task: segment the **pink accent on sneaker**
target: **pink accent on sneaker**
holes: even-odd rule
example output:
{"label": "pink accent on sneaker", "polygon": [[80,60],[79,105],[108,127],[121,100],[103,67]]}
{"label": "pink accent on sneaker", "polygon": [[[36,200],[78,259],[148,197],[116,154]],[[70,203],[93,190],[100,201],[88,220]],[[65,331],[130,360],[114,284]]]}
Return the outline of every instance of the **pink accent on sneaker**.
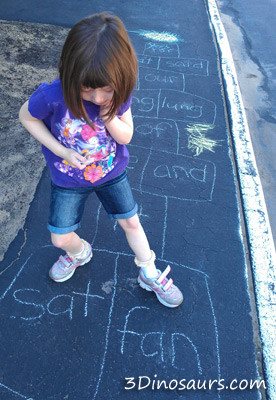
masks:
{"label": "pink accent on sneaker", "polygon": [[161,274],[157,280],[158,284],[160,285],[160,284],[164,285],[164,291],[165,291],[169,290],[173,283],[173,280],[171,278],[168,280],[167,281],[166,277],[171,270],[171,268],[172,267],[168,266],[167,267],[163,273]]}
{"label": "pink accent on sneaker", "polygon": [[181,292],[178,287],[174,285],[172,279],[167,279],[166,277],[171,270],[169,265],[162,274],[160,270],[158,270],[158,276],[154,278],[150,279],[146,278],[143,273],[141,268],[139,273],[138,280],[139,285],[144,289],[149,291],[153,291],[156,295],[159,301],[164,305],[171,308],[177,307],[181,304],[183,300],[183,296]]}
{"label": "pink accent on sneaker", "polygon": [[56,282],[64,282],[72,277],[77,267],[81,266],[89,262],[93,256],[92,251],[91,245],[87,242],[81,239],[84,245],[84,251],[86,252],[86,256],[83,258],[77,258],[70,256],[66,253],[64,256],[60,256],[58,260],[52,267],[49,272],[50,278]]}

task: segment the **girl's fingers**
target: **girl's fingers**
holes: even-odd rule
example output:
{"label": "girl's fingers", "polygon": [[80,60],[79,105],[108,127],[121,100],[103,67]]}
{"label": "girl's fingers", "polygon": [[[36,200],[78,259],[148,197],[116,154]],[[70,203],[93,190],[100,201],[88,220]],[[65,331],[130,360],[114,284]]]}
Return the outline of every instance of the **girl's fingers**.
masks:
{"label": "girl's fingers", "polygon": [[85,157],[76,152],[75,151],[75,155],[74,153],[76,159],[81,162],[86,162],[87,161]]}
{"label": "girl's fingers", "polygon": [[83,156],[74,150],[72,149],[68,149],[68,156],[66,160],[73,168],[83,169],[86,167],[87,159]]}
{"label": "girl's fingers", "polygon": [[83,157],[80,158],[82,159],[80,159],[76,157],[75,161],[74,162],[74,167],[81,169],[83,169],[87,166],[86,165],[87,160]]}

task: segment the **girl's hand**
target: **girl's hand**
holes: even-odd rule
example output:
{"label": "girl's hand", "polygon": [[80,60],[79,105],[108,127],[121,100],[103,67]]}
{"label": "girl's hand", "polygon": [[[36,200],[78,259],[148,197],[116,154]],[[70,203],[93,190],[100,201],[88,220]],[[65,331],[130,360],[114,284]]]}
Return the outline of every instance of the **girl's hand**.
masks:
{"label": "girl's hand", "polygon": [[108,120],[108,115],[110,108],[110,104],[106,104],[108,105],[100,106],[100,112],[99,116],[103,121],[104,122]]}
{"label": "girl's hand", "polygon": [[127,144],[130,142],[133,135],[133,120],[131,110],[130,108],[119,118],[115,116],[109,120],[108,117],[103,118],[101,117],[102,113],[107,112],[106,108],[102,107],[100,111],[100,116],[103,120],[103,122],[109,133],[117,143],[122,144]]}
{"label": "girl's hand", "polygon": [[77,168],[81,170],[85,168],[87,163],[87,159],[74,150],[69,148],[65,148],[64,153],[62,156],[63,159],[68,162],[68,164],[74,168]]}

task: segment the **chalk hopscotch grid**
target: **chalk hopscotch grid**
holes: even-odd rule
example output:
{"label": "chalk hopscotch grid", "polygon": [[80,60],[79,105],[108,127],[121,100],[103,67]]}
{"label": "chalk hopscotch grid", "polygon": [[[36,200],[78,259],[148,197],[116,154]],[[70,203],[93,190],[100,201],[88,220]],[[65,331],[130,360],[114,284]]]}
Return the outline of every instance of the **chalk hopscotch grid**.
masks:
{"label": "chalk hopscotch grid", "polygon": [[[230,104],[232,127],[232,136],[235,149],[235,155],[236,159],[247,229],[248,230],[251,261],[252,265],[261,335],[266,376],[268,383],[268,394],[271,399],[276,399],[276,348],[275,344],[276,330],[275,322],[276,320],[275,295],[273,291],[275,280],[276,256],[269,220],[260,178],[258,171],[246,115],[238,82],[236,70],[229,43],[215,0],[206,0],[211,22],[221,55],[221,67],[226,86],[226,92]],[[250,164],[250,172],[247,171]]]}
{"label": "chalk hopscotch grid", "polygon": [[[205,277],[205,283],[209,301],[210,302],[211,310],[213,317],[213,323],[215,331],[215,337],[217,357],[218,375],[218,381],[221,375],[220,366],[219,341],[218,329],[217,324],[213,303],[211,297],[209,287],[207,280],[207,275],[203,273]],[[165,215],[163,231],[162,248],[162,260],[164,257],[165,247],[165,243],[167,223],[168,197],[169,196],[159,196],[161,197],[165,197]],[[152,153],[154,150],[152,146],[150,149],[148,147],[149,153],[147,159],[143,167],[139,187],[140,194],[144,192],[142,186],[144,175]],[[199,370],[202,373],[200,362],[199,355],[196,348],[191,340],[184,335],[188,341],[192,344],[197,357]],[[157,119],[159,119],[160,98],[162,93],[160,88],[158,92],[157,109]],[[177,129],[178,138],[177,143],[177,155],[179,152],[179,131],[176,119],[172,120],[169,121],[176,123]],[[212,102],[214,105],[214,118],[212,122],[214,123],[216,119],[216,104]],[[138,91],[140,88],[140,75],[138,75]],[[213,180],[212,191],[214,190],[215,179]],[[178,57],[180,57],[180,51],[177,45],[178,51]],[[101,251],[105,251],[109,252],[108,250],[98,249],[96,250]],[[161,334],[158,332],[153,332],[150,334]],[[158,66],[159,68],[161,56],[158,61]],[[126,325],[128,320],[129,315],[128,313],[126,320]],[[142,341],[141,346],[143,346],[143,340],[145,339],[145,335]],[[145,45],[145,50],[147,49],[148,44]],[[124,341],[122,341],[122,345],[121,352],[122,350]],[[218,397],[220,400],[220,393],[218,393]],[[169,264],[173,265],[176,264],[172,262]],[[160,339],[162,342],[162,335]],[[184,73],[183,76],[183,82],[184,80]],[[140,307],[134,307],[137,308],[142,308]],[[122,333],[125,334],[125,331]]]}
{"label": "chalk hopscotch grid", "polygon": [[[214,332],[215,338],[216,347],[217,363],[217,372],[218,380],[222,379],[221,378],[221,364],[220,359],[219,340],[219,336],[216,317],[208,281],[210,279],[208,275],[202,271],[192,268],[188,266],[160,258],[157,258],[157,261],[172,265],[173,266],[177,266],[200,274],[204,279],[205,284],[212,315],[213,319]],[[130,313],[135,309],[149,309],[148,307],[142,306],[138,306],[133,308],[128,312],[124,328],[124,331],[117,330],[123,334],[123,338],[121,346],[121,353],[123,352],[124,342],[124,337],[125,333],[131,333],[136,335],[140,335],[139,333],[125,330]],[[94,399],[96,399],[98,392],[100,383],[102,378],[107,351],[108,345],[109,328],[108,327],[106,338],[106,348],[100,375],[98,382],[96,391],[94,395]],[[110,316],[109,327],[111,324],[111,317],[116,295],[117,271],[117,263],[114,274],[114,287],[112,304],[110,308]],[[125,253],[112,251],[105,249],[95,248],[94,246],[94,251],[104,252],[109,254],[113,254],[117,256],[116,261],[117,262],[119,255],[126,256],[133,258],[133,255]],[[198,364],[199,373],[202,373],[198,352],[196,347],[190,338],[186,337],[192,346],[195,352]],[[219,391],[216,398],[221,399]],[[162,332],[150,332],[151,334],[156,333],[160,334]],[[175,354],[173,351],[173,362]],[[146,338],[144,336],[143,340]],[[174,345],[172,347],[174,350]],[[159,339],[162,340],[162,337]]]}
{"label": "chalk hopscotch grid", "polygon": [[[146,67],[152,71],[156,70],[157,71],[166,72],[170,74],[177,73],[174,69],[170,70],[160,69],[161,62],[164,57],[151,55],[147,50],[154,49],[154,52],[159,50],[160,44],[152,42],[145,43],[143,55],[138,55],[138,59],[145,57],[147,64],[153,60],[156,68],[146,65],[139,65],[138,82],[138,92],[140,91],[141,85],[140,70],[142,71]],[[156,115],[147,118],[159,120],[160,114],[160,105],[162,89],[151,88],[149,89],[143,88],[143,92],[158,92],[156,107]],[[178,119],[176,115],[174,119],[168,119],[164,116],[162,116],[162,120],[166,120],[175,124],[177,128],[177,133],[178,137],[177,142],[177,150],[176,154],[179,155],[179,142],[180,138],[179,129],[177,122],[191,122],[190,119],[185,121],[185,118]],[[143,180],[147,165],[149,162],[151,157],[152,151],[157,152],[151,147],[146,163],[145,163],[141,174],[140,187],[140,193],[145,193],[153,195],[157,195],[142,188]],[[210,103],[213,105],[213,119],[211,124],[213,125],[216,119],[217,107],[215,103],[202,97],[187,93],[185,94],[193,96],[194,98],[198,98]],[[166,61],[173,60],[184,60],[187,62],[188,59],[180,58],[180,49],[177,43],[175,45],[176,53],[177,57],[165,57]],[[214,175],[211,190],[209,202],[211,201],[216,177],[215,164],[214,167]],[[182,76],[183,84],[183,90],[176,90],[180,93],[185,91],[185,73],[178,74]],[[155,106],[153,97],[152,99],[152,107],[147,110],[139,110],[143,113],[152,111]],[[159,78],[166,81],[173,82],[171,76]],[[185,199],[185,200],[196,201],[207,201],[204,199]],[[208,63],[206,60],[206,76],[209,75]],[[138,104],[146,105],[142,102],[146,99],[142,98],[141,102],[138,98]],[[168,87],[166,91],[174,91],[175,89]],[[176,196],[168,196],[177,199],[184,200]],[[166,101],[166,96],[162,101],[163,106]],[[136,115],[134,114],[134,119],[140,116],[140,114]],[[161,52],[166,50],[165,46],[163,51],[163,47]],[[143,115],[144,119],[148,116]],[[153,78],[154,74],[152,74]]]}
{"label": "chalk hopscotch grid", "polygon": [[[98,379],[96,384],[96,388],[92,399],[96,399],[101,385],[108,349],[110,329],[116,294],[118,263],[119,256],[126,256],[132,258],[134,255],[123,252],[118,252],[94,247],[93,252],[102,252],[116,256],[114,272],[114,284],[110,309],[109,308],[108,323],[106,330],[104,351]],[[221,373],[219,341],[219,337],[215,312],[212,299],[210,292],[208,281],[211,278],[204,272],[188,266],[171,261],[161,258],[157,258],[157,261],[183,268],[201,275],[204,279],[210,305],[213,321],[217,358],[217,366],[218,380],[220,379]],[[30,261],[34,254],[31,254],[19,268],[20,269],[11,283],[0,298],[0,302],[4,299]],[[25,396],[3,384],[0,383],[0,387],[17,395],[21,398],[28,400],[34,400],[36,399]],[[191,344],[194,349],[198,362],[199,372],[201,368],[198,351],[191,339],[187,337],[187,339]],[[41,246],[41,249],[48,247],[54,247],[50,245]],[[220,399],[220,393],[217,393],[218,399]]]}
{"label": "chalk hopscotch grid", "polygon": [[[111,306],[109,312],[108,323],[106,331],[104,354],[94,396],[94,400],[96,398],[100,387],[104,370],[106,358],[108,350],[109,337],[112,315],[116,295],[117,273],[117,264],[120,255],[134,257],[126,253],[109,251],[104,249],[100,249],[94,248],[94,251],[101,251],[116,255],[116,259],[114,275],[114,287],[112,297]],[[207,280],[209,276],[201,271],[179,264],[173,262],[165,261],[172,265],[177,265],[199,273],[205,278],[205,283],[209,301],[213,318],[213,323],[215,335],[217,358],[217,365],[218,379],[220,379],[220,361],[218,331],[215,313],[211,296]],[[163,231],[162,248],[162,253],[159,261],[164,261],[166,231],[168,203],[168,196],[159,196],[161,197],[165,197],[165,215]],[[32,256],[31,254],[19,270],[19,271],[9,286],[0,298],[0,301],[3,300],[14,284],[20,275]],[[199,356],[196,347],[191,340],[184,335],[193,347],[198,361],[199,370],[201,370]],[[149,161],[152,149],[147,148],[149,151],[149,156],[143,170],[140,183],[140,191],[142,191],[142,181],[147,164]],[[157,119],[159,119],[160,97],[162,92],[160,88],[158,92]],[[96,225],[97,225],[95,234],[93,240],[93,244],[97,235],[100,209],[99,205]],[[178,135],[177,146],[177,155],[179,151],[179,132],[176,120],[167,119],[170,121],[176,123]],[[215,103],[203,98],[196,96],[197,97],[214,104],[214,122],[216,118],[216,107]],[[22,398],[29,398],[22,395],[3,385],[1,386],[12,392],[17,394]],[[178,57],[180,57],[180,51],[177,45],[178,50],[177,51]],[[145,46],[145,50],[150,48],[149,44]],[[215,183],[215,176],[214,178],[212,187],[212,191]],[[220,393],[218,393],[218,397],[220,400]],[[161,56],[159,59],[159,64],[160,62]],[[184,80],[184,73],[183,78]]]}

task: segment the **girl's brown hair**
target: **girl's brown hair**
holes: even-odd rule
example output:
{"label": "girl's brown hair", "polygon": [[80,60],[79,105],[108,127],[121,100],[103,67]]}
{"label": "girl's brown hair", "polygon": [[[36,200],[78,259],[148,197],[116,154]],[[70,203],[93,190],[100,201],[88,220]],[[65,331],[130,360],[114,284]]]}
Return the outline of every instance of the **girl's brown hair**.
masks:
{"label": "girl's brown hair", "polygon": [[127,101],[136,83],[137,75],[137,59],[133,48],[123,23],[119,18],[107,12],[104,12],[86,17],[75,25],[70,31],[65,41],[59,62],[59,74],[62,86],[65,102],[68,108],[76,118],[83,119],[91,126],[93,126],[85,110],[81,96],[82,87],[92,88],[93,89],[107,86],[111,87],[114,91],[110,109],[108,113],[108,118],[112,118],[120,106]]}

